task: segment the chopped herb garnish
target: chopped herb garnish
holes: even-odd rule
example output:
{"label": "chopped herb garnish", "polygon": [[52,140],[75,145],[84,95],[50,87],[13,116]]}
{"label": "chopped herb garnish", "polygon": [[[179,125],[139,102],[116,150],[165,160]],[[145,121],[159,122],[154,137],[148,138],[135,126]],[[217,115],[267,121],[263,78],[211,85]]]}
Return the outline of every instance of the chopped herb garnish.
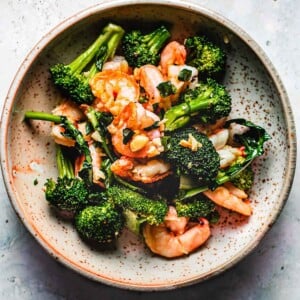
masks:
{"label": "chopped herb garnish", "polygon": [[123,144],[125,144],[126,145],[131,139],[134,134],[134,131],[129,128],[125,128],[124,130],[123,128]]}
{"label": "chopped herb garnish", "polygon": [[149,126],[144,128],[145,131],[150,131],[159,127],[160,125],[159,126],[159,121],[155,121],[152,125]]}
{"label": "chopped herb garnish", "polygon": [[175,94],[177,90],[175,86],[169,81],[165,81],[167,82],[163,82],[158,85],[157,88],[159,90],[160,94],[162,97],[166,97],[170,95]]}
{"label": "chopped herb garnish", "polygon": [[140,96],[138,102],[142,104],[148,102],[148,100],[146,96]]}
{"label": "chopped herb garnish", "polygon": [[192,75],[192,71],[188,69],[183,69],[179,72],[178,79],[178,80],[183,81],[188,81],[190,80]]}
{"label": "chopped herb garnish", "polygon": [[39,184],[38,183],[38,180],[36,178],[33,183],[35,185]]}

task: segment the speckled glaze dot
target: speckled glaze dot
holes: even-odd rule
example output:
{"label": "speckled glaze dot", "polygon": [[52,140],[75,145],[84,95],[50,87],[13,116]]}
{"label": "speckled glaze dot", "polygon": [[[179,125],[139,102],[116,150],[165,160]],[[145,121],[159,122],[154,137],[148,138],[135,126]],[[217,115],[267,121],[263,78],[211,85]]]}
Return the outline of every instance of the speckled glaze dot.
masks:
{"label": "speckled glaze dot", "polygon": [[[6,101],[2,116],[1,143],[2,168],[7,189],[13,206],[26,227],[38,241],[54,258],[70,268],[94,280],[122,288],[141,290],[154,290],[171,289],[198,282],[216,275],[237,263],[256,246],[277,218],[287,198],[294,175],[296,145],[294,125],[286,93],[277,74],[269,60],[253,40],[238,27],[222,17],[195,4],[189,4],[183,1],[162,1],[155,1],[113,1],[95,6],[68,19],[46,35],[32,51],[21,66],[13,82]],[[266,128],[272,139],[266,145],[266,153],[255,161],[255,183],[250,195],[254,213],[249,219],[220,208],[221,219],[218,224],[212,226],[212,236],[204,246],[188,256],[173,260],[157,257],[148,250],[142,240],[126,230],[122,233],[115,251],[101,252],[92,249],[81,240],[70,222],[60,220],[53,214],[44,198],[43,185],[47,178],[57,176],[53,142],[49,136],[50,125],[45,122],[32,122],[30,126],[22,121],[24,111],[29,110],[51,111],[61,99],[61,95],[53,86],[49,77],[48,67],[57,62],[69,62],[94,39],[108,19],[125,27],[134,24],[140,28],[152,25],[162,21],[172,25],[172,37],[181,41],[187,36],[204,31],[227,50],[227,69],[224,82],[233,98],[232,117],[243,117]]]}

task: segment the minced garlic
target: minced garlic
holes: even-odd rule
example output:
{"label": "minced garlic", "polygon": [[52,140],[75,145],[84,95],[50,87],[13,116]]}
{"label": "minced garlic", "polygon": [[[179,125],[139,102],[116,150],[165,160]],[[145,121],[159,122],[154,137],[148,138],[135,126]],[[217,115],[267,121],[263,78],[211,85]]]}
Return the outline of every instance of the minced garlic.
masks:
{"label": "minced garlic", "polygon": [[193,151],[196,151],[203,146],[202,145],[199,141],[197,141],[195,137],[190,133],[188,136],[188,140],[181,140],[179,143],[180,145],[184,147],[189,148]]}

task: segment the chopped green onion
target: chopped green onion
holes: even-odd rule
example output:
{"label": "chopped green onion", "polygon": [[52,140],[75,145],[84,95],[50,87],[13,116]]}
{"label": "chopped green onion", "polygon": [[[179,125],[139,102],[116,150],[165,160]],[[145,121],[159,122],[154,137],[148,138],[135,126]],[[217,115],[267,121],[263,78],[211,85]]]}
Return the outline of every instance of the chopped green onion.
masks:
{"label": "chopped green onion", "polygon": [[165,81],[167,82],[163,82],[158,85],[157,88],[159,90],[160,94],[162,97],[166,97],[170,95],[175,94],[177,90],[175,86],[169,81]]}
{"label": "chopped green onion", "polygon": [[179,72],[178,79],[178,80],[183,81],[188,81],[190,80],[192,75],[192,71],[188,69],[183,69]]}
{"label": "chopped green onion", "polygon": [[123,128],[123,144],[125,144],[126,145],[131,139],[134,134],[134,131],[129,128],[125,128],[124,130]]}

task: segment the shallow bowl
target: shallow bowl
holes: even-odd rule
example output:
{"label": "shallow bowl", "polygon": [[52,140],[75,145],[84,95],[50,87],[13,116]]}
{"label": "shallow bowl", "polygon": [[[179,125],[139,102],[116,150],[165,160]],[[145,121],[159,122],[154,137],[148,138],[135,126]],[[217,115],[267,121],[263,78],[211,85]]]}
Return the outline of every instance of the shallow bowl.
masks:
{"label": "shallow bowl", "polygon": [[[170,289],[202,281],[228,269],[247,255],[261,240],[279,215],[288,196],[294,174],[296,145],[294,124],[287,95],[279,78],[271,63],[258,45],[240,28],[221,16],[198,5],[181,1],[160,1],[112,1],[94,6],[69,18],[48,33],[32,50],[19,69],[9,91],[2,114],[1,143],[1,163],[5,184],[14,209],[30,232],[48,253],[68,267],[92,279],[121,288],[144,290],[155,290]],[[226,74],[223,83],[228,87],[233,99],[232,117],[241,117],[249,119],[266,128],[273,139],[266,144],[265,154],[255,161],[255,183],[250,195],[254,211],[253,215],[247,219],[239,217],[235,214],[223,211],[220,222],[212,227],[212,236],[202,248],[186,257],[170,260],[155,256],[148,251],[141,240],[125,230],[119,241],[117,251],[101,252],[92,249],[80,239],[71,224],[57,219],[44,199],[43,186],[47,178],[56,176],[54,145],[49,135],[51,125],[38,121],[35,127],[30,128],[22,121],[24,111],[29,110],[51,111],[62,97],[53,86],[49,78],[48,67],[57,62],[68,62],[91,42],[109,20],[127,27],[133,25],[144,28],[163,21],[172,26],[173,38],[182,41],[184,37],[200,32],[206,33],[225,48],[228,56]]]}

